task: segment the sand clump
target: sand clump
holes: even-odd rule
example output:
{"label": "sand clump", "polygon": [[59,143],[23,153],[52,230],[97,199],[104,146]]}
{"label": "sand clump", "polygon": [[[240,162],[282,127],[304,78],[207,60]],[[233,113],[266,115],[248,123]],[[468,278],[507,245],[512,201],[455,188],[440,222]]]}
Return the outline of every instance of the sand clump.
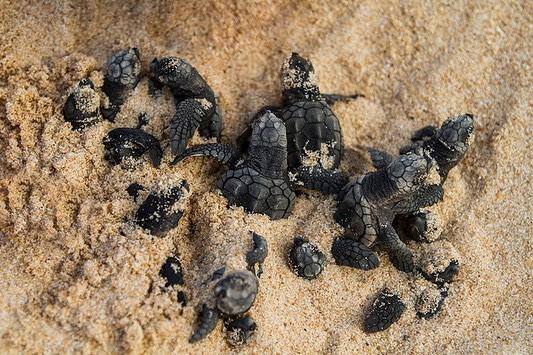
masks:
{"label": "sand clump", "polygon": [[[199,304],[209,298],[211,273],[224,265],[230,269],[245,268],[245,253],[251,249],[251,230],[265,237],[270,247],[256,302],[250,313],[258,325],[252,343],[236,351],[290,353],[343,353],[364,352],[531,353],[532,213],[531,164],[533,160],[531,86],[531,3],[522,2],[411,3],[405,6],[392,1],[332,2],[231,2],[208,1],[191,3],[155,1],[147,3],[49,2],[22,1],[0,7],[0,349],[4,352],[48,352],[214,353],[230,351],[220,324],[207,339],[192,346],[188,342]],[[380,251],[381,267],[368,273],[334,265],[330,251],[332,240],[343,232],[332,218],[334,199],[311,191],[298,196],[291,217],[271,222],[266,216],[245,214],[242,208],[229,208],[214,186],[223,168],[209,159],[190,159],[172,167],[168,149],[159,170],[146,161],[132,171],[110,166],[103,158],[102,138],[114,127],[135,127],[139,112],[146,111],[151,119],[146,131],[168,144],[169,123],[176,107],[166,88],[160,98],[149,98],[147,80],[142,80],[113,123],[102,122],[82,132],[74,132],[62,116],[62,107],[70,91],[82,78],[90,78],[98,89],[102,85],[103,65],[110,53],[131,46],[139,47],[144,72],[154,56],[173,55],[184,57],[204,76],[217,95],[226,120],[222,140],[231,143],[261,106],[280,103],[279,67],[293,50],[311,59],[322,91],[344,94],[363,93],[366,97],[333,106],[343,129],[346,152],[340,169],[354,177],[371,169],[366,146],[396,152],[416,129],[466,111],[476,115],[476,136],[464,160],[447,177],[444,200],[432,208],[440,220],[440,243],[450,243],[462,265],[439,316],[429,320],[416,318],[416,305],[422,286],[414,277],[397,271]],[[133,181],[151,188],[165,179],[187,180],[191,190],[180,225],[162,238],[151,236],[130,223],[138,205],[125,191]],[[380,290],[386,287],[399,293],[407,306],[402,318],[385,332],[366,336],[362,330],[363,313]],[[328,264],[321,275],[311,282],[297,277],[287,265],[287,254],[294,235],[303,235],[326,254]],[[182,261],[188,305],[184,307],[177,301],[177,290],[165,290],[159,271],[166,258],[177,253]],[[420,257],[427,245],[408,244]],[[204,142],[196,135],[190,144]]]}

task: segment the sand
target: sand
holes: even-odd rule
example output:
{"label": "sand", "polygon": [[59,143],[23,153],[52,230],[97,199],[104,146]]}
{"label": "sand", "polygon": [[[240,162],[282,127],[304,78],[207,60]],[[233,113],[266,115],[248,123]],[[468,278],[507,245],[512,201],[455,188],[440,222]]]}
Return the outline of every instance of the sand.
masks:
{"label": "sand", "polygon": [[[529,353],[533,352],[532,253],[532,94],[532,2],[457,2],[331,1],[175,2],[153,1],[138,5],[134,2],[20,1],[0,5],[0,348],[2,353],[119,353],[218,353],[222,352],[327,353]],[[346,94],[363,93],[365,98],[333,106],[344,132],[346,151],[341,170],[354,176],[371,169],[364,147],[373,146],[395,152],[416,129],[466,111],[476,115],[476,138],[463,162],[451,172],[445,186],[445,199],[433,209],[440,219],[443,239],[439,243],[458,254],[462,267],[441,313],[434,320],[417,319],[414,308],[416,297],[425,286],[411,276],[397,271],[382,253],[380,268],[366,272],[335,266],[328,248],[342,230],[333,220],[334,199],[315,193],[299,194],[291,218],[274,222],[262,215],[246,215],[241,208],[228,209],[213,185],[223,168],[205,159],[192,159],[172,168],[168,152],[159,170],[146,163],[134,171],[112,168],[103,160],[102,137],[113,127],[135,125],[137,112],[147,111],[153,118],[147,130],[163,140],[168,140],[168,120],[174,108],[169,93],[154,102],[147,99],[146,82],[141,82],[113,125],[106,121],[80,134],[71,130],[60,112],[70,89],[81,79],[89,76],[100,87],[103,63],[112,52],[133,45],[140,49],[145,70],[153,56],[174,55],[189,59],[216,91],[226,120],[222,141],[231,143],[259,107],[280,102],[278,71],[286,55],[295,50],[312,59],[322,91]],[[250,313],[258,323],[258,332],[247,347],[229,348],[220,324],[206,340],[193,346],[187,343],[199,302],[206,299],[208,274],[227,261],[232,268],[244,265],[241,253],[250,247],[250,230],[265,236],[271,244],[256,303]],[[150,186],[162,180],[186,178],[192,189],[181,225],[162,238],[152,237],[128,224],[137,206],[124,190],[133,181]],[[399,291],[408,308],[398,323],[385,332],[369,335],[362,332],[362,313],[383,286]],[[312,282],[296,277],[286,265],[287,249],[294,235],[304,235],[326,252],[329,264],[321,276]],[[184,266],[188,305],[184,308],[176,301],[177,290],[165,291],[158,271],[167,256],[178,253]],[[420,256],[428,246],[409,244]]]}

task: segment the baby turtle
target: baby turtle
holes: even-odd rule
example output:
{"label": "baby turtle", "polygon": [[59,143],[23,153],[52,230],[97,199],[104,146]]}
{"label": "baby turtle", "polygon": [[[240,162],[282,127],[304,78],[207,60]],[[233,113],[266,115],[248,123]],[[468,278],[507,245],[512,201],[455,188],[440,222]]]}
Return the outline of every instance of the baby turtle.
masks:
{"label": "baby turtle", "polygon": [[181,263],[177,257],[168,257],[165,262],[162,266],[159,275],[165,279],[165,287],[171,287],[175,285],[183,285],[184,281]]}
{"label": "baby turtle", "polygon": [[63,113],[65,120],[71,124],[74,130],[82,130],[95,124],[101,120],[99,108],[100,104],[100,98],[94,87],[93,82],[89,79],[82,79],[77,85],[73,92],[68,96],[63,109]]}
{"label": "baby turtle", "polygon": [[172,57],[154,58],[150,65],[150,70],[155,81],[170,88],[176,102],[176,112],[171,121],[170,128],[171,150],[173,154],[179,156],[185,151],[188,141],[199,127],[200,133],[206,137],[219,137],[222,127],[222,119],[217,107],[215,96],[213,91],[204,79],[193,66],[183,59]]}
{"label": "baby turtle", "polygon": [[[361,176],[344,188],[339,195],[339,203],[334,216],[337,222],[346,228],[346,236],[353,238],[369,248],[373,246],[377,240],[385,247],[393,264],[401,271],[410,272],[414,269],[413,255],[395,231],[392,225],[395,215],[401,213],[409,213],[434,202],[439,199],[442,195],[424,195],[418,194],[420,188],[428,176],[431,167],[424,157],[412,153],[408,153],[391,162],[386,168]],[[360,257],[368,258],[367,248],[352,248],[351,252],[355,254],[360,253]]]}
{"label": "baby turtle", "polygon": [[[432,196],[443,196],[443,185],[450,170],[458,164],[464,156],[474,136],[474,117],[468,113],[447,119],[439,128],[432,126],[428,126],[419,130],[413,135],[411,144],[400,149],[400,155],[412,152],[425,157],[428,163],[435,164],[439,179],[428,180],[417,192],[417,199],[426,198],[432,202],[425,205],[428,206],[436,202]],[[425,211],[421,211],[417,209],[409,213],[398,215],[396,222],[409,238],[419,241],[428,241],[427,234],[431,232],[432,226],[432,217]],[[373,164],[377,169],[383,169],[394,159],[392,155],[378,150],[372,149],[370,153]]]}
{"label": "baby turtle", "polygon": [[104,137],[103,142],[105,149],[104,158],[112,165],[122,164],[125,168],[132,168],[134,165],[134,160],[141,158],[147,152],[154,167],[159,167],[163,153],[159,141],[153,136],[140,129],[132,128],[117,128],[112,130]]}
{"label": "baby turtle", "polygon": [[114,53],[108,60],[102,91],[107,95],[109,102],[107,107],[102,108],[102,114],[108,120],[113,121],[120,108],[130,94],[140,81],[141,68],[140,55],[138,49],[133,47]]}
{"label": "baby turtle", "polygon": [[203,339],[209,335],[215,328],[219,319],[219,315],[217,310],[209,307],[204,303],[198,315],[196,327],[193,333],[189,339],[189,343],[194,343],[199,341]]}
{"label": "baby turtle", "polygon": [[139,207],[135,215],[135,221],[138,226],[149,231],[153,235],[161,236],[165,234],[170,230],[176,227],[183,213],[183,209],[179,205],[182,198],[189,188],[186,181],[182,180],[177,186],[163,187],[157,187],[146,199]]}
{"label": "baby turtle", "polygon": [[[267,240],[263,237],[259,235],[252,231],[253,249],[246,254],[246,261],[248,265],[248,269],[254,273],[255,273],[258,278],[263,272],[263,263],[266,258],[268,254],[268,244]],[[258,270],[256,274],[255,270],[255,265],[258,264]]]}
{"label": "baby turtle", "polygon": [[297,275],[306,279],[311,280],[317,278],[323,270],[325,265],[325,255],[318,248],[318,247],[301,237],[295,237],[293,241],[293,245],[290,251],[289,260],[292,268]]}
{"label": "baby turtle", "polygon": [[384,288],[373,302],[371,307],[364,320],[364,332],[371,333],[382,331],[387,329],[394,323],[399,320],[406,308],[400,297],[392,293],[388,290]]}
{"label": "baby turtle", "polygon": [[250,309],[254,302],[258,291],[258,287],[257,278],[250,271],[236,271],[229,274],[216,283],[214,291],[216,300],[216,306],[219,311],[226,315],[233,316],[242,314]]}
{"label": "baby turtle", "polygon": [[207,156],[212,157],[230,166],[224,174],[217,184],[230,205],[242,206],[248,213],[264,213],[274,220],[287,217],[291,211],[294,203],[295,195],[289,184],[287,172],[287,144],[285,127],[282,121],[272,113],[267,111],[253,123],[253,130],[248,150],[244,159],[240,160],[240,154],[237,148],[226,144],[205,144],[192,147],[188,149],[173,162],[176,163],[189,156]]}
{"label": "baby turtle", "polygon": [[442,287],[438,289],[427,289],[422,292],[419,296],[415,305],[416,314],[419,318],[428,319],[435,317],[441,310],[448,295],[448,287]]}
{"label": "baby turtle", "polygon": [[346,266],[366,270],[370,270],[379,267],[379,260],[374,252],[363,244],[352,238],[341,237],[334,241],[331,251],[337,265]]}
{"label": "baby turtle", "polygon": [[225,327],[228,334],[227,339],[229,343],[233,346],[243,345],[248,342],[250,338],[255,332],[257,326],[254,320],[249,316],[243,316],[245,317],[234,319],[228,319],[225,323]]}
{"label": "baby turtle", "polygon": [[[337,171],[343,154],[343,144],[341,128],[338,119],[331,109],[329,104],[339,100],[356,98],[361,95],[346,96],[338,95],[322,95],[319,90],[313,66],[310,61],[302,57],[297,53],[293,53],[283,64],[281,71],[281,84],[283,100],[283,107],[275,111],[283,120],[287,130],[288,169],[296,175],[296,179],[306,188],[319,190],[326,193],[337,193],[349,180]],[[244,141],[250,133],[249,130],[243,133],[240,139]],[[267,109],[274,110],[273,106]]]}

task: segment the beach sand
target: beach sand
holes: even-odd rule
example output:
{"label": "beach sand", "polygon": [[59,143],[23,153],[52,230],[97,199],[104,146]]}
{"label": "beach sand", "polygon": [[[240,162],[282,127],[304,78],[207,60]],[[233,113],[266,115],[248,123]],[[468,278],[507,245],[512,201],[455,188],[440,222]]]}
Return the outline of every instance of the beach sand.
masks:
{"label": "beach sand", "polygon": [[[145,2],[19,1],[0,5],[0,348],[2,353],[118,353],[209,353],[232,352],[257,353],[529,353],[533,352],[532,245],[533,190],[530,186],[533,160],[532,63],[532,2],[522,1],[463,2],[327,1],[234,1],[157,1]],[[365,148],[371,146],[393,152],[406,143],[414,130],[466,111],[476,116],[476,136],[465,159],[448,175],[444,200],[433,208],[441,220],[443,241],[436,242],[457,254],[462,266],[441,313],[434,320],[417,319],[414,304],[422,286],[418,279],[396,270],[380,251],[381,267],[367,272],[336,266],[329,251],[334,238],[343,232],[333,219],[335,199],[311,191],[299,195],[290,218],[273,222],[263,215],[248,215],[240,208],[229,208],[214,186],[224,167],[207,159],[191,159],[172,167],[168,151],[159,170],[146,163],[132,171],[109,166],[103,158],[102,137],[114,127],[135,125],[139,111],[146,111],[153,118],[147,130],[167,143],[169,121],[174,109],[170,93],[155,101],[147,96],[147,82],[142,81],[121,111],[115,123],[103,122],[78,134],[62,117],[62,106],[77,81],[88,76],[100,87],[106,58],[115,51],[130,46],[139,47],[145,72],[153,56],[172,55],[188,59],[206,79],[219,97],[225,120],[222,142],[232,142],[260,106],[280,103],[279,70],[284,58],[294,50],[312,59],[322,92],[362,93],[366,97],[333,106],[342,125],[346,151],[341,170],[353,176],[372,170]],[[227,344],[221,323],[205,341],[192,345],[188,343],[199,303],[208,298],[206,281],[218,266],[243,267],[252,229],[269,240],[270,249],[256,302],[250,313],[259,326],[249,345],[233,349]],[[185,178],[192,189],[180,225],[162,238],[149,236],[129,223],[137,206],[124,190],[132,181],[150,186],[160,181]],[[408,308],[400,320],[384,332],[367,335],[362,330],[363,312],[383,287],[398,291]],[[287,266],[287,251],[295,234],[307,237],[327,254],[328,265],[318,279],[309,281],[297,277]],[[188,306],[182,307],[176,300],[177,290],[165,291],[158,272],[166,257],[178,253],[183,265]],[[418,256],[430,246],[409,243]]]}

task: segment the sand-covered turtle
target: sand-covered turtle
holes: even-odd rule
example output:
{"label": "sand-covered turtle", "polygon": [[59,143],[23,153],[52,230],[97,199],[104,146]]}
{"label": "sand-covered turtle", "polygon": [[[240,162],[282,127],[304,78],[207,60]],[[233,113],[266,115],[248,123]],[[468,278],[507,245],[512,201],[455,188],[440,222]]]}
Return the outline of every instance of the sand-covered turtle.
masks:
{"label": "sand-covered turtle", "polygon": [[159,167],[163,153],[158,139],[141,129],[135,128],[115,128],[109,132],[103,139],[104,148],[105,148],[104,158],[112,165],[120,164],[127,168],[132,168],[135,164],[137,160],[141,158],[144,154],[148,155],[154,167]]}
{"label": "sand-covered turtle", "polygon": [[140,54],[137,48],[133,47],[115,53],[107,60],[106,71],[102,91],[107,95],[109,102],[102,109],[102,113],[105,118],[113,122],[122,105],[140,81],[141,67]]}
{"label": "sand-covered turtle", "polygon": [[[307,188],[318,190],[328,193],[337,193],[349,181],[338,170],[343,154],[343,140],[341,127],[339,121],[329,105],[336,101],[356,98],[361,95],[346,96],[331,94],[321,94],[316,81],[315,71],[311,62],[297,53],[293,53],[283,63],[280,73],[283,104],[279,109],[268,105],[267,109],[272,110],[284,121],[287,131],[288,168],[290,172],[294,173],[298,182]],[[241,141],[245,142],[247,137],[250,133],[249,129],[240,136]]]}
{"label": "sand-covered turtle", "polygon": [[407,153],[392,161],[386,168],[360,176],[354,181],[346,185],[339,194],[339,203],[334,216],[337,222],[346,228],[345,235],[363,244],[361,248],[352,250],[353,253],[361,252],[361,257],[368,258],[368,248],[372,247],[378,241],[383,245],[389,254],[391,260],[398,269],[408,272],[412,271],[414,266],[413,256],[411,252],[400,238],[392,225],[395,216],[400,213],[409,213],[417,210],[440,199],[441,195],[418,195],[419,190],[424,184],[430,174],[432,167],[425,158],[413,153]]}
{"label": "sand-covered turtle", "polygon": [[273,220],[287,217],[291,211],[294,203],[295,195],[289,184],[287,172],[287,140],[285,127],[282,121],[272,113],[268,111],[253,122],[253,129],[248,149],[243,158],[235,146],[227,144],[204,144],[191,147],[175,160],[175,164],[188,156],[207,156],[212,157],[229,166],[219,181],[218,186],[228,201],[228,204],[242,206],[248,213],[260,213],[268,215]]}
{"label": "sand-covered turtle", "polygon": [[77,84],[72,93],[68,96],[63,109],[63,113],[65,121],[69,122],[74,130],[82,130],[95,124],[101,120],[100,111],[100,97],[96,91],[91,79],[83,79]]}
{"label": "sand-covered turtle", "polygon": [[181,155],[185,150],[189,140],[198,128],[202,136],[219,138],[222,127],[222,117],[218,110],[214,92],[204,79],[193,66],[184,59],[173,57],[162,57],[153,59],[150,65],[150,70],[152,74],[152,80],[161,85],[169,87],[175,100],[176,112],[170,123],[171,150],[173,155]]}
{"label": "sand-covered turtle", "polygon": [[255,332],[258,326],[251,316],[245,316],[234,319],[228,319],[224,324],[225,328],[227,332],[227,340],[230,345],[235,346],[246,344]]}
{"label": "sand-covered turtle", "polygon": [[135,214],[134,222],[140,227],[148,231],[151,235],[162,236],[172,229],[176,227],[183,214],[184,208],[184,200],[189,188],[188,184],[184,179],[179,182],[174,184],[159,184],[153,187],[150,193],[144,201],[139,207]]}
{"label": "sand-covered turtle", "polygon": [[[438,195],[442,197],[444,193],[443,186],[450,170],[458,164],[464,156],[474,136],[474,117],[470,114],[462,114],[448,119],[438,128],[434,126],[427,126],[415,132],[411,139],[411,144],[400,149],[400,154],[412,152],[425,157],[429,164],[434,164],[439,178],[426,181],[423,187],[418,190],[416,198],[420,199],[428,195]],[[395,223],[407,237],[419,241],[428,241],[427,234],[431,232],[436,218],[426,211],[416,210],[406,214],[401,214],[397,216]],[[376,169],[384,169],[395,157],[383,151],[371,149],[370,153],[373,164]]]}

